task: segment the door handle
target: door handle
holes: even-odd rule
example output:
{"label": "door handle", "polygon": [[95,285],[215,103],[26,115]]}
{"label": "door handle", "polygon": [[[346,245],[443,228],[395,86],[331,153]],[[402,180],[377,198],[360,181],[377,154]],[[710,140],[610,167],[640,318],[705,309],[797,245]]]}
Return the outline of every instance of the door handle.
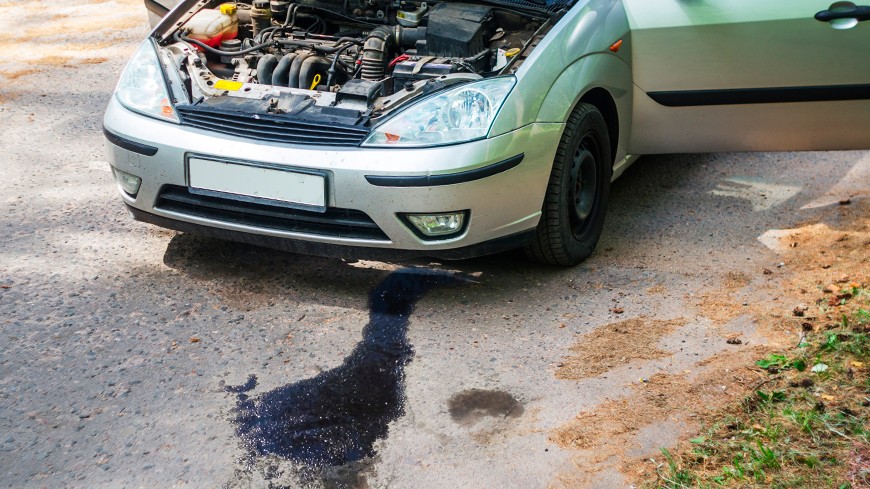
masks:
{"label": "door handle", "polygon": [[850,8],[840,8],[821,11],[815,14],[815,19],[822,22],[829,22],[841,19],[854,19],[858,21],[865,21],[870,20],[870,6],[854,6]]}

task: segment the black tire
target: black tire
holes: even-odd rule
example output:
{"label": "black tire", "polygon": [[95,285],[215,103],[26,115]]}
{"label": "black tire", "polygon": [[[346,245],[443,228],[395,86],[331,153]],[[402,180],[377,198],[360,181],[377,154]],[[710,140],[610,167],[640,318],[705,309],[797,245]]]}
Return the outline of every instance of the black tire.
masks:
{"label": "black tire", "polygon": [[526,255],[540,263],[562,266],[574,266],[591,255],[602,232],[609,194],[612,174],[612,158],[607,124],[596,106],[580,102],[569,117],[555,157],[543,205],[541,218],[534,237],[525,247]]}

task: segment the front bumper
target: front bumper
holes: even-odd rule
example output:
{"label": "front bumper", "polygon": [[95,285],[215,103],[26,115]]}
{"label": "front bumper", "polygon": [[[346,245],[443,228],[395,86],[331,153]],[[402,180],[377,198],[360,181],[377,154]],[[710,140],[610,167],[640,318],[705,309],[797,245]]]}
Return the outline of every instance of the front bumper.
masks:
{"label": "front bumper", "polygon": [[[135,197],[120,192],[125,203],[139,219],[165,227],[276,247],[304,253],[338,255],[322,251],[333,247],[404,250],[415,256],[462,257],[519,245],[537,225],[553,159],[564,124],[531,124],[495,138],[445,147],[418,149],[345,148],[291,145],[248,140],[156,120],[128,111],[112,98],[104,118],[104,130],[133,145],[119,144],[119,140],[108,143],[111,164],[117,169],[140,177],[143,183]],[[168,210],[157,205],[163,188],[187,187],[184,162],[193,154],[225,159],[264,163],[294,169],[319,170],[327,175],[327,207],[349,209],[366,213],[384,234],[376,239],[341,236],[314,232],[290,231],[237,219],[225,220]],[[469,209],[470,221],[461,235],[441,240],[422,240],[398,217],[402,213],[435,213]],[[521,162],[494,173],[486,168],[498,168],[499,163],[516,160],[522,154]],[[290,247],[276,245],[281,239],[299,243]],[[450,254],[444,251],[478,249],[478,252]],[[142,154],[141,145],[157,150],[150,155]],[[461,177],[457,175],[473,176],[472,181]]]}

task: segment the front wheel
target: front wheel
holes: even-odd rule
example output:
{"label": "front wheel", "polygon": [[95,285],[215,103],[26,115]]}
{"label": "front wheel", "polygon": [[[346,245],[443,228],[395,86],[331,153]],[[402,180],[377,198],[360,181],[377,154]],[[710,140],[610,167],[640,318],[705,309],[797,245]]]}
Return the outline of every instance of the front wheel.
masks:
{"label": "front wheel", "polygon": [[595,106],[581,102],[570,115],[558,147],[544,201],[541,218],[534,237],[525,247],[526,254],[535,261],[551,265],[570,266],[580,263],[592,253],[602,232],[608,199],[612,174],[612,159],[607,125],[602,115]]}

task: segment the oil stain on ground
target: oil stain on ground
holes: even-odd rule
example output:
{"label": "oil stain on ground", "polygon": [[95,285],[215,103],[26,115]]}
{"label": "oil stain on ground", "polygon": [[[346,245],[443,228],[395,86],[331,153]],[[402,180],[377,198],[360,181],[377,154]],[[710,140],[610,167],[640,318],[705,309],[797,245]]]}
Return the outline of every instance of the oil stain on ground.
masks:
{"label": "oil stain on ground", "polygon": [[256,388],[256,376],[251,376],[245,385],[226,389],[238,395],[235,417],[236,431],[251,456],[275,456],[295,462],[303,467],[327,469],[354,463],[375,455],[374,442],[387,436],[389,423],[404,414],[404,367],[412,358],[413,350],[406,336],[410,316],[417,301],[428,291],[440,286],[461,283],[467,281],[453,273],[421,269],[402,269],[392,273],[371,292],[369,298],[370,320],[363,330],[363,338],[340,366],[309,379],[280,387],[252,398],[247,393]]}
{"label": "oil stain on ground", "polygon": [[453,395],[448,402],[449,413],[454,421],[463,426],[472,426],[485,417],[501,418],[510,417],[515,418],[521,416],[524,410],[519,401],[507,392],[493,390],[469,389]]}

